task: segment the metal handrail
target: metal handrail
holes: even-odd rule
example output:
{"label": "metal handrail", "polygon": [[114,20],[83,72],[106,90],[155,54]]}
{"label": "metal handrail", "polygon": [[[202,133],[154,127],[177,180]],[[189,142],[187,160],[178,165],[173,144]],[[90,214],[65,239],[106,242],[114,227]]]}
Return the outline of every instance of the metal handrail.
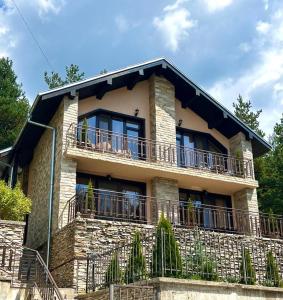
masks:
{"label": "metal handrail", "polygon": [[82,125],[72,123],[69,128],[66,135],[67,141],[67,147],[71,145],[93,151],[97,151],[115,154],[130,159],[138,159],[150,162],[167,163],[173,166],[202,169],[217,173],[220,173],[234,176],[254,179],[253,160],[249,159],[239,158],[230,155],[222,154],[195,148],[190,148],[164,142],[159,142],[149,139],[130,136],[123,134],[88,126],[86,130]]}

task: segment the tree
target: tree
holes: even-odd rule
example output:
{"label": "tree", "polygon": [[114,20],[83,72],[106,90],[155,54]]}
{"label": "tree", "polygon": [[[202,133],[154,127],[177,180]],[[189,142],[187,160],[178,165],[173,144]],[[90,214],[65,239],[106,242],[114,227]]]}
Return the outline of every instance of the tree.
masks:
{"label": "tree", "polygon": [[171,223],[162,214],[156,229],[155,238],[155,243],[153,247],[152,264],[152,273],[153,277],[161,277],[159,276],[174,277],[182,275],[182,259],[181,259],[179,247],[175,238]]}
{"label": "tree", "polygon": [[92,183],[90,179],[88,185],[87,190],[87,194],[85,206],[86,212],[89,209],[91,209],[91,212],[92,214],[95,210],[94,193]]}
{"label": "tree", "polygon": [[87,144],[88,140],[88,123],[86,118],[84,118],[82,125],[82,127],[78,129],[81,130],[81,142]]}
{"label": "tree", "polygon": [[13,69],[13,62],[8,58],[0,58],[0,125],[0,149],[6,148],[13,145],[14,142],[25,122],[27,118],[28,114],[30,108],[29,103],[22,89],[22,85],[17,82],[17,77]]}
{"label": "tree", "polygon": [[146,267],[145,258],[143,255],[141,239],[140,233],[136,231],[133,238],[131,250],[127,266],[125,272],[125,281],[127,284],[130,283],[146,278]]}
{"label": "tree", "polygon": [[64,85],[79,81],[83,79],[84,79],[85,74],[84,72],[80,72],[79,67],[78,65],[72,64],[68,67],[68,66],[65,67],[66,75],[65,79],[62,79],[58,72],[53,72],[53,70],[49,76],[47,72],[44,72],[44,79],[50,90],[51,89],[58,87],[64,86]]}
{"label": "tree", "polygon": [[31,200],[25,196],[21,189],[18,183],[13,189],[7,186],[5,182],[1,180],[0,183],[0,219],[12,220],[19,221],[23,221],[26,214],[30,213],[31,209]]}
{"label": "tree", "polygon": [[235,115],[241,120],[258,134],[262,137],[266,135],[265,134],[259,127],[259,123],[258,119],[262,111],[261,109],[254,112],[252,110],[252,104],[250,100],[246,101],[244,101],[241,95],[239,95],[236,103],[233,103],[234,111]]}
{"label": "tree", "polygon": [[121,283],[122,279],[122,271],[121,271],[119,262],[118,253],[116,250],[113,255],[109,265],[106,271],[105,277],[105,281],[106,285],[107,286],[111,284],[116,284]]}
{"label": "tree", "polygon": [[240,283],[246,284],[253,285],[256,283],[256,276],[254,268],[252,264],[252,261],[250,253],[248,249],[244,248],[243,251],[242,255],[242,259],[240,267],[240,274],[241,278]]}
{"label": "tree", "polygon": [[278,267],[276,260],[273,255],[271,250],[267,252],[266,259],[266,284],[267,286],[271,286],[278,287],[280,284],[279,270]]}

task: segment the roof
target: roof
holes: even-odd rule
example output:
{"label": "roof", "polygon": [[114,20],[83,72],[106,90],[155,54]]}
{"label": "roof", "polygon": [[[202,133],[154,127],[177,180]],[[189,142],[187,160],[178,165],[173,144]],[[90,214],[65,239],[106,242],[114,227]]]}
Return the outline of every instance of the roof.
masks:
{"label": "roof", "polygon": [[3,178],[3,176],[6,170],[9,165],[9,155],[11,154],[12,148],[13,147],[8,147],[10,148],[7,148],[0,150],[0,178]]}
{"label": "roof", "polygon": [[[225,136],[229,138],[241,131],[246,135],[246,138],[251,140],[252,144],[254,157],[262,155],[272,148],[266,141],[223,106],[203,89],[192,81],[170,62],[164,58],[157,59],[134,65],[121,69],[103,74],[84,80],[40,93],[37,95],[31,110],[31,119],[37,122],[48,124],[58,107],[61,101],[65,95],[69,95],[71,100],[78,92],[79,100],[95,95],[100,100],[106,92],[126,86],[131,89],[140,81],[148,79],[153,73],[163,76],[175,85],[175,97],[180,100],[183,108],[189,107],[191,109],[208,122],[209,128],[215,128]],[[32,158],[32,150],[36,145],[44,129],[30,124],[26,123],[23,128],[14,146],[14,150],[20,154],[20,163],[24,164]]]}

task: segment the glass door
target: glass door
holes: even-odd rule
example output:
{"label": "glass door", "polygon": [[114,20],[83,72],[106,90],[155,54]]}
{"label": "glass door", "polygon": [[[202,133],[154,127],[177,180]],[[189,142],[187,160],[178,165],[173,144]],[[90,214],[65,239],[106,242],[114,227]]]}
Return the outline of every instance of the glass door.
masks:
{"label": "glass door", "polygon": [[119,153],[123,152],[124,148],[124,141],[123,143],[124,137],[124,127],[123,120],[119,119],[112,119],[112,148],[115,152]]}
{"label": "glass door", "polygon": [[139,139],[140,128],[139,124],[131,122],[126,122],[126,127],[127,145],[129,153],[133,159],[139,159],[140,155],[140,150]]}

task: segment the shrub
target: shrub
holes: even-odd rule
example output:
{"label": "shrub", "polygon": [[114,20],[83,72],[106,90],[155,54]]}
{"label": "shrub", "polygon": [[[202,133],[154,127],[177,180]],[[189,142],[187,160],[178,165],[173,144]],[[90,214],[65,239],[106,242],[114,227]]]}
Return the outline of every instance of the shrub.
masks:
{"label": "shrub", "polygon": [[130,255],[127,266],[125,272],[125,282],[128,283],[132,283],[139,280],[147,278],[146,277],[146,268],[145,259],[143,255],[141,239],[139,231],[134,234]]}
{"label": "shrub", "polygon": [[218,280],[217,265],[205,252],[203,246],[199,240],[195,244],[193,253],[188,259],[188,265],[191,271],[191,278],[193,279],[196,277],[203,280],[216,281]]}
{"label": "shrub", "polygon": [[88,185],[87,189],[87,193],[85,201],[86,201],[85,205],[85,209],[87,209],[85,210],[92,209],[94,212],[95,210],[94,193],[92,183],[90,179]]}
{"label": "shrub", "polygon": [[117,284],[121,283],[122,279],[122,270],[121,272],[119,261],[118,254],[119,253],[115,252],[106,271],[105,278],[105,282],[106,286],[110,285],[111,284]]}
{"label": "shrub", "polygon": [[81,142],[86,143],[87,143],[88,137],[88,123],[86,118],[85,117],[82,124],[81,133]]}
{"label": "shrub", "polygon": [[240,274],[241,278],[240,283],[246,284],[253,285],[256,283],[256,276],[254,268],[252,264],[252,261],[250,253],[248,249],[244,248],[242,256],[242,261],[240,267]]}
{"label": "shrub", "polygon": [[27,197],[26,197],[21,189],[20,185],[18,184],[12,189],[9,187],[7,185],[4,181],[0,181],[0,219],[12,220],[19,221],[23,221],[26,214],[30,213],[31,209],[31,200]]}
{"label": "shrub", "polygon": [[156,228],[155,239],[155,243],[153,247],[152,264],[152,276],[155,277],[165,276],[168,277],[176,277],[181,276],[182,272],[182,259],[181,259],[179,247],[175,238],[172,227],[169,221],[162,215]]}
{"label": "shrub", "polygon": [[271,250],[267,252],[266,259],[266,284],[267,286],[271,286],[278,287],[280,284],[279,270],[278,267],[276,260],[273,255]]}

